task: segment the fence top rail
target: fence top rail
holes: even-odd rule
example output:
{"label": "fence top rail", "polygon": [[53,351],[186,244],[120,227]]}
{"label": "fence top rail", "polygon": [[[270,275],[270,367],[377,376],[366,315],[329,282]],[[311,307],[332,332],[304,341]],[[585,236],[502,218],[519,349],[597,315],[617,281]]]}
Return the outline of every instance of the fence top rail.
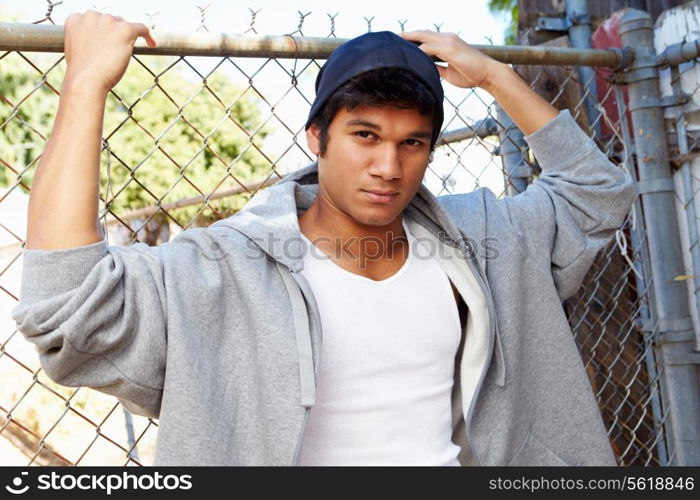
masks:
{"label": "fence top rail", "polygon": [[[339,38],[326,38],[285,35],[257,35],[201,32],[156,32],[158,47],[150,49],[142,39],[137,40],[134,49],[135,54],[188,56],[251,57],[298,59],[325,59],[338,46],[347,40]],[[512,64],[524,64],[609,67],[619,69],[628,66],[633,59],[629,49],[583,49],[537,46],[515,46],[471,45],[475,48],[499,61]],[[64,52],[63,25],[45,25],[18,23],[0,23],[0,51],[52,52]]]}

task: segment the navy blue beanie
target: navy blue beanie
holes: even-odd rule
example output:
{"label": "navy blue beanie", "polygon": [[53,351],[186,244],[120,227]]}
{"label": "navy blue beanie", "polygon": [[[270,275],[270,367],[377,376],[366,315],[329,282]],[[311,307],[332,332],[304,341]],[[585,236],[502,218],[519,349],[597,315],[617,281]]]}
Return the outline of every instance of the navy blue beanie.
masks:
{"label": "navy blue beanie", "polygon": [[424,82],[435,98],[436,102],[435,130],[433,130],[433,144],[440,132],[444,118],[443,109],[443,99],[444,95],[439,74],[431,57],[418,48],[416,44],[388,31],[370,32],[350,40],[337,47],[331,54],[319,72],[315,81],[316,97],[309,113],[305,128],[309,128],[313,120],[334,92],[349,80],[360,74],[374,69],[391,67],[407,69]]}

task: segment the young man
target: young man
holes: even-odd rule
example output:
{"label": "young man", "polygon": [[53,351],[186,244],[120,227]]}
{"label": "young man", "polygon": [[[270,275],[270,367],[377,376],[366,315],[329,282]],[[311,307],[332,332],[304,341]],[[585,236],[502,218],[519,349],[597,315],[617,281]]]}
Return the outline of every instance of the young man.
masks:
{"label": "young man", "polygon": [[[99,231],[96,198],[101,120],[106,92],[123,74],[130,46],[138,35],[153,41],[145,26],[90,12],[66,21],[68,70],[56,123],[33,186],[20,302],[12,312],[20,331],[38,347],[46,374],[63,385],[92,387],[118,397],[131,412],[159,418],[157,465],[339,464],[414,465],[615,465],[615,460],[585,371],[560,302],[575,292],[599,249],[607,244],[636,196],[630,177],[609,162],[566,112],[558,113],[505,65],[488,58],[453,35],[423,31],[404,34],[370,33],[343,44],[326,62],[316,81],[317,96],[307,121],[307,141],[319,160],[255,196],[242,211],[209,227],[185,230],[170,242],[152,248],[140,243],[127,248],[108,246]],[[543,170],[541,176],[521,195],[501,200],[488,190],[435,198],[421,183],[443,120],[441,77],[459,87],[479,86],[491,92],[524,133]],[[106,37],[96,46],[87,42],[99,29]],[[436,55],[448,65],[436,67],[428,55]]]}

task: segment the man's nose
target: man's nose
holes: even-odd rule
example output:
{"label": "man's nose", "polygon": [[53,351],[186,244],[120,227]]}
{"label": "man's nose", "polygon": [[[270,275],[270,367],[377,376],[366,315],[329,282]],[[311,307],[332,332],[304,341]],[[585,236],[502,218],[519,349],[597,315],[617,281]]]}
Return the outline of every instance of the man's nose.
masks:
{"label": "man's nose", "polygon": [[398,146],[387,144],[383,147],[379,148],[375,157],[374,157],[370,171],[371,174],[379,176],[386,180],[390,180],[402,177],[402,172]]}

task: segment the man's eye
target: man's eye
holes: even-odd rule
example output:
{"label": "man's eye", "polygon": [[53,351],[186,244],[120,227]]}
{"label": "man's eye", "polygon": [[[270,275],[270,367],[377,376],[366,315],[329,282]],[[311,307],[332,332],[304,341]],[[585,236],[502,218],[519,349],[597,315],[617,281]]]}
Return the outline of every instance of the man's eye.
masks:
{"label": "man's eye", "polygon": [[418,140],[414,139],[408,139],[404,142],[408,145],[413,146],[421,146],[422,144],[422,142]]}
{"label": "man's eye", "polygon": [[372,136],[372,133],[368,131],[358,131],[354,134],[360,137],[367,138]]}

